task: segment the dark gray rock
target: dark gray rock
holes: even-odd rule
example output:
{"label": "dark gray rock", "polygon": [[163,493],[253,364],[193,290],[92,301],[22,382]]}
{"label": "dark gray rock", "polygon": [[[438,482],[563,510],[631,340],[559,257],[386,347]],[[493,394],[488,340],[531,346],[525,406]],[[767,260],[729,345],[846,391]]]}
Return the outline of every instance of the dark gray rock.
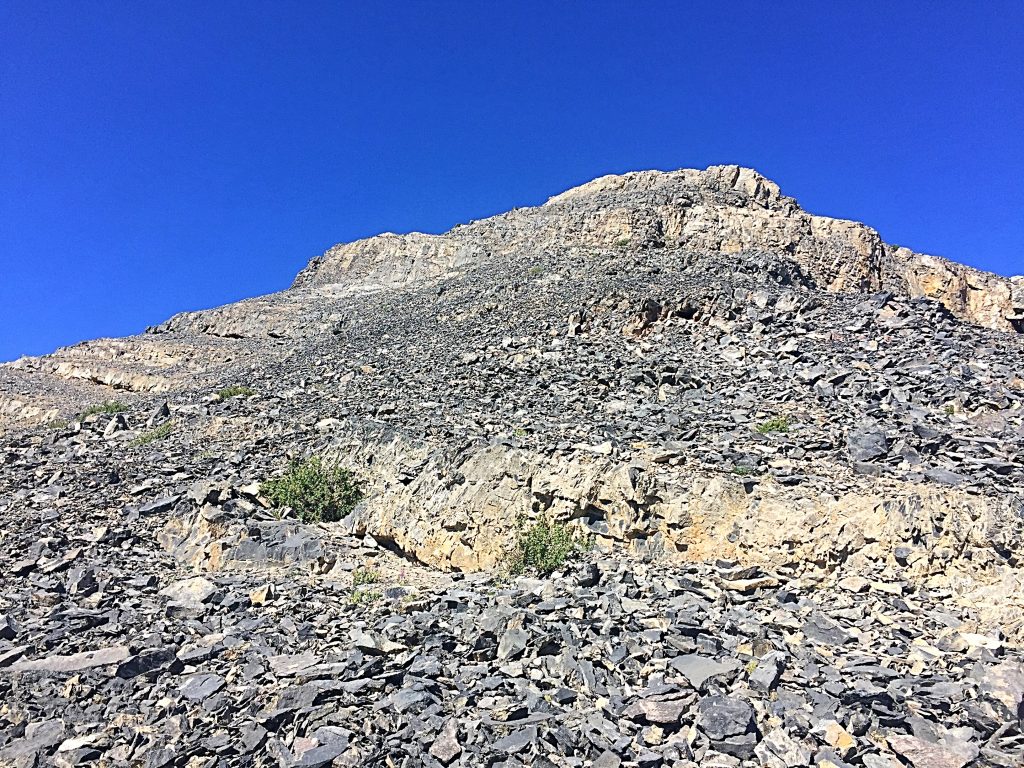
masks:
{"label": "dark gray rock", "polygon": [[729,675],[734,672],[740,667],[740,663],[732,658],[720,661],[698,654],[683,654],[672,659],[669,663],[671,667],[682,675],[695,688],[700,689],[707,680],[714,677]]}
{"label": "dark gray rock", "polygon": [[885,456],[889,450],[889,443],[884,431],[876,426],[872,425],[861,425],[850,430],[847,435],[847,448],[851,460],[855,462],[868,462]]}
{"label": "dark gray rock", "polygon": [[115,674],[119,677],[127,679],[160,671],[178,671],[183,667],[176,654],[176,649],[172,647],[149,649],[133,656],[118,665]]}
{"label": "dark gray rock", "polygon": [[223,677],[210,673],[198,673],[183,678],[179,688],[180,696],[192,701],[200,701],[209,697],[216,693],[224,687],[225,681]]}
{"label": "dark gray rock", "polygon": [[716,695],[703,698],[698,703],[696,725],[714,742],[755,732],[756,728],[753,707],[746,701],[730,696]]}

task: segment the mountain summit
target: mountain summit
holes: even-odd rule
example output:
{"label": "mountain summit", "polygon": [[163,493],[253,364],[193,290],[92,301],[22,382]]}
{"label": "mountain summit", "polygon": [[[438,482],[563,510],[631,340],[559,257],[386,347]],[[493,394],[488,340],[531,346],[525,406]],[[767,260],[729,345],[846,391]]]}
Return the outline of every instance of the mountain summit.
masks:
{"label": "mountain summit", "polygon": [[[137,337],[92,341],[0,367],[0,520],[2,527],[0,629],[0,764],[227,765],[915,766],[1019,765],[1022,757],[1024,602],[1024,283],[888,244],[864,224],[812,215],[750,168],[718,167],[604,176],[531,207],[458,226],[443,235],[387,234],[336,246],[311,261],[286,291],[169,319]],[[332,463],[362,491],[329,523],[319,514],[328,496],[317,473]]]}
{"label": "mountain summit", "polygon": [[[539,269],[548,254],[572,259],[583,273],[610,257],[650,256],[662,250],[690,255],[715,255],[719,262],[741,262],[753,255],[790,262],[810,289],[850,294],[887,292],[911,299],[933,299],[960,319],[994,330],[1024,333],[1024,277],[1006,278],[883,242],[877,232],[860,223],[809,214],[775,184],[751,169],[728,164],[702,170],[646,171],[601,177],[549,199],[543,206],[521,209],[456,227],[441,235],[389,233],[335,246],[309,263],[288,290],[214,309],[180,314],[147,331],[164,339],[139,338],[86,342],[40,358],[25,358],[0,369],[0,426],[13,420],[46,421],[67,413],[67,405],[104,395],[89,384],[141,392],[173,391],[183,380],[218,379],[221,351],[193,354],[218,338],[257,339],[313,338],[331,330],[348,297],[389,291],[422,289],[429,283],[463,275],[467,280],[493,260],[525,260]],[[46,374],[19,379],[13,370]]]}

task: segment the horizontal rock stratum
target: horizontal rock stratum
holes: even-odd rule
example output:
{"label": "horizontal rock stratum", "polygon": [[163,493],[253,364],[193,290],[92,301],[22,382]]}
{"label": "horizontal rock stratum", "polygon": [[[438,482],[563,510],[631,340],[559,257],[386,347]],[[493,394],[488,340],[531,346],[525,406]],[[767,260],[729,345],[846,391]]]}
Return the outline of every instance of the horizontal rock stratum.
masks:
{"label": "horizontal rock stratum", "polygon": [[[463,225],[441,235],[383,235],[330,248],[280,293],[174,317],[135,337],[92,341],[0,367],[0,765],[223,766],[853,766],[857,768],[1016,766],[1023,764],[1024,641],[1024,283],[883,243],[866,225],[809,214],[752,169],[717,167],[602,177],[531,207]],[[313,455],[337,459],[359,479],[367,496],[343,521],[313,525],[271,506],[260,484],[281,474],[291,460]],[[526,526],[543,519],[558,521],[592,545],[579,559],[543,578],[505,577],[506,558]]]}

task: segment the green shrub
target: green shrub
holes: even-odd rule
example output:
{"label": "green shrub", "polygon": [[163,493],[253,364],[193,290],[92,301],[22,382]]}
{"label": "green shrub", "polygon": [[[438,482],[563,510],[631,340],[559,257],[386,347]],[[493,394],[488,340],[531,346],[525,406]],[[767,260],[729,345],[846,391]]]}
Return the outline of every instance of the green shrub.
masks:
{"label": "green shrub", "polygon": [[756,474],[755,468],[748,466],[742,465],[738,465],[733,467],[732,471],[735,475],[742,476],[750,476]]}
{"label": "green shrub", "polygon": [[375,602],[381,598],[382,594],[380,591],[355,589],[348,596],[348,602],[354,606],[363,605]]}
{"label": "green shrub", "polygon": [[137,437],[132,443],[137,446],[143,446],[167,437],[173,432],[173,422],[169,421]]}
{"label": "green shrub", "polygon": [[362,488],[351,471],[314,455],[304,461],[293,461],[282,477],[264,482],[261,486],[261,493],[277,508],[291,508],[301,521],[309,523],[338,521],[348,515],[364,496]]}
{"label": "green shrub", "polygon": [[379,582],[381,580],[381,576],[379,572],[370,568],[358,568],[353,571],[353,589],[362,586]]}
{"label": "green shrub", "polygon": [[508,559],[508,569],[511,574],[517,575],[527,571],[535,571],[545,575],[549,574],[571,559],[579,555],[584,550],[584,542],[568,526],[551,520],[547,515],[527,527],[520,520],[520,529],[516,544]]}
{"label": "green shrub", "polygon": [[89,416],[100,414],[114,414],[124,412],[128,410],[128,406],[116,401],[109,401],[102,404],[90,406],[79,415],[77,419],[81,420]]}
{"label": "green shrub", "polygon": [[235,397],[247,397],[255,394],[254,390],[247,386],[241,385],[233,385],[222,389],[217,392],[217,395],[223,400],[229,399]]}
{"label": "green shrub", "polygon": [[624,247],[629,245],[631,241],[631,237],[621,237],[615,241],[615,245],[619,247]]}
{"label": "green shrub", "polygon": [[762,434],[768,434],[774,432],[788,432],[792,422],[788,416],[778,416],[762,423],[757,426],[757,431]]}

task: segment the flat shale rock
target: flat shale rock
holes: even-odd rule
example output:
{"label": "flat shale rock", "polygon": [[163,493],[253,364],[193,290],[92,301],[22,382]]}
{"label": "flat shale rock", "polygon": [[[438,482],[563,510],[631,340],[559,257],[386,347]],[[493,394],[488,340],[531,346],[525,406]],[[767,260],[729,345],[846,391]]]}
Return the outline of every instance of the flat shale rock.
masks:
{"label": "flat shale rock", "polygon": [[930,743],[913,736],[893,736],[888,741],[895,752],[905,758],[916,768],[962,768],[972,762],[979,755],[979,749],[976,745],[964,742],[942,743]]}
{"label": "flat shale rock", "polygon": [[9,669],[12,673],[35,671],[46,673],[72,673],[79,672],[97,667],[105,667],[126,660],[129,656],[129,648],[122,646],[111,647],[71,654],[66,656],[58,655],[49,656],[45,658],[21,661],[11,665]]}

